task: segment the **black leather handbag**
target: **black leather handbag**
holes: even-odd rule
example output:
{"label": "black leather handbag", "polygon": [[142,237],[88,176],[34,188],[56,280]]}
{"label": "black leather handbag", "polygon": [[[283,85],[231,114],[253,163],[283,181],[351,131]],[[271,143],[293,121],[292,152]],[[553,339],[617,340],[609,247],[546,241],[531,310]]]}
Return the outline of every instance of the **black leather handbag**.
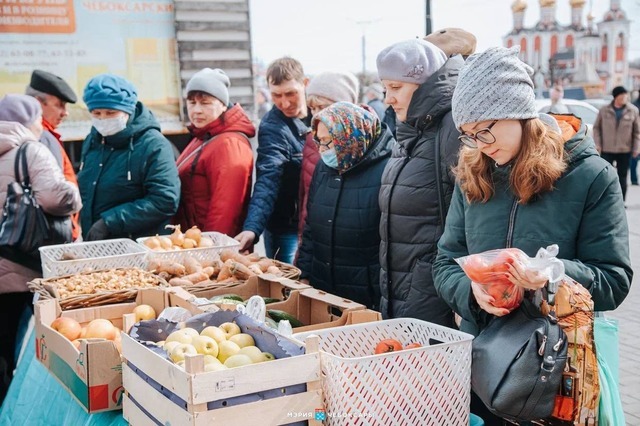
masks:
{"label": "black leather handbag", "polygon": [[39,205],[32,191],[28,170],[26,151],[29,143],[24,143],[19,148],[15,158],[14,169],[16,181],[9,184],[7,190],[7,195],[2,214],[0,225],[0,246],[4,249],[3,253],[16,252],[16,256],[8,256],[11,260],[23,258],[24,255],[34,258],[39,258],[39,247],[47,245],[72,242],[72,224],[69,216],[55,216],[45,213]]}
{"label": "black leather handbag", "polygon": [[544,316],[533,303],[525,299],[518,308],[506,316],[493,318],[485,329],[472,342],[472,361],[471,384],[473,390],[492,413],[503,418],[514,421],[528,421],[546,418],[552,414],[556,394],[560,386],[567,357],[567,337],[553,315]]}

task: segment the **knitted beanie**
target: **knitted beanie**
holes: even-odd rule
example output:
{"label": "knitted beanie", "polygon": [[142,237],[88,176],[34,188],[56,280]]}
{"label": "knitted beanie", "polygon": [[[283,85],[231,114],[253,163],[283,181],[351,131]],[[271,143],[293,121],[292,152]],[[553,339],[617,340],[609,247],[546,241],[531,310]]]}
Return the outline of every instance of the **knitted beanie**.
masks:
{"label": "knitted beanie", "polygon": [[0,121],[16,122],[28,127],[41,117],[42,109],[39,101],[35,97],[18,94],[6,94],[0,101]]}
{"label": "knitted beanie", "polygon": [[488,48],[485,52],[470,56],[460,71],[457,84],[453,94],[452,103],[452,116],[456,127],[460,130],[462,125],[491,120],[524,119],[537,118],[538,114],[535,104],[535,96],[533,83],[530,76],[533,70],[518,58],[519,47],[508,48],[498,47]]}
{"label": "knitted beanie", "polygon": [[84,90],[83,99],[89,111],[101,108],[122,111],[130,115],[135,112],[137,101],[137,92],[132,83],[122,77],[112,74],[101,74],[92,78],[87,84]]}
{"label": "knitted beanie", "polygon": [[187,96],[191,92],[196,91],[200,91],[208,94],[218,99],[226,106],[229,104],[229,94],[230,80],[226,73],[223,70],[219,69],[204,68],[193,75],[186,85]]}
{"label": "knitted beanie", "polygon": [[307,96],[316,96],[323,97],[331,101],[336,102],[344,101],[356,104],[359,91],[359,83],[357,78],[352,73],[346,72],[322,72],[312,78],[309,83],[306,90]]}
{"label": "knitted beanie", "polygon": [[420,39],[414,39],[406,41],[396,43],[386,48],[379,53],[377,57],[377,61],[378,76],[380,80],[389,80],[398,81],[422,85],[433,74],[445,64],[447,57],[442,50],[430,42]]}

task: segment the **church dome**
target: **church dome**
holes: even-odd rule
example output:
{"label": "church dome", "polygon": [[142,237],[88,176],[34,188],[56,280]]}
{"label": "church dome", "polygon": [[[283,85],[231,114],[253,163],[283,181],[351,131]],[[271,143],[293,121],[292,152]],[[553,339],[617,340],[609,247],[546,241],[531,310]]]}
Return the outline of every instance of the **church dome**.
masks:
{"label": "church dome", "polygon": [[586,0],[570,0],[570,4],[572,8],[578,8],[584,6],[584,5],[586,2]]}
{"label": "church dome", "polygon": [[522,12],[527,8],[527,4],[525,0],[515,0],[512,4],[511,6],[512,12],[516,13],[518,12]]}
{"label": "church dome", "polygon": [[556,2],[555,0],[540,0],[540,7],[550,7],[555,6]]}

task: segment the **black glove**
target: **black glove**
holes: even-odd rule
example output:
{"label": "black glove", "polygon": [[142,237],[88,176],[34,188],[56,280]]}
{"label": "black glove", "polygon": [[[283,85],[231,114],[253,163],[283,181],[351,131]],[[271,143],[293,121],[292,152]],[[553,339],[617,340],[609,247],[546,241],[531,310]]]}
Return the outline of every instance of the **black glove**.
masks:
{"label": "black glove", "polygon": [[92,225],[87,234],[86,241],[90,241],[101,240],[106,239],[109,235],[109,231],[103,219],[100,219]]}

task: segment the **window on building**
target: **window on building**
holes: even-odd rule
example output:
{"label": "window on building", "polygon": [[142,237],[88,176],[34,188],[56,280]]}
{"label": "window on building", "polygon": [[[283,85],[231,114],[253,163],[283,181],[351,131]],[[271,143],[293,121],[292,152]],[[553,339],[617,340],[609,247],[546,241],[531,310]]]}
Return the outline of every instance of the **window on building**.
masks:
{"label": "window on building", "polygon": [[624,61],[624,34],[620,33],[618,36],[616,43],[616,61],[620,61],[618,62]]}
{"label": "window on building", "polygon": [[551,47],[550,56],[552,57],[557,53],[558,49],[558,38],[555,34],[551,36],[551,44],[550,42]]}
{"label": "window on building", "polygon": [[534,50],[535,52],[539,52],[541,48],[541,40],[540,36],[536,36],[534,40]]}
{"label": "window on building", "polygon": [[573,44],[574,40],[573,35],[569,34],[569,36],[568,34],[565,41],[565,45],[568,49],[569,48],[573,47]]}
{"label": "window on building", "polygon": [[507,48],[511,48],[513,45],[513,40],[511,39],[507,39]]}
{"label": "window on building", "polygon": [[604,63],[608,62],[608,38],[607,34],[604,34],[603,37],[602,41],[601,54],[601,62]]}

